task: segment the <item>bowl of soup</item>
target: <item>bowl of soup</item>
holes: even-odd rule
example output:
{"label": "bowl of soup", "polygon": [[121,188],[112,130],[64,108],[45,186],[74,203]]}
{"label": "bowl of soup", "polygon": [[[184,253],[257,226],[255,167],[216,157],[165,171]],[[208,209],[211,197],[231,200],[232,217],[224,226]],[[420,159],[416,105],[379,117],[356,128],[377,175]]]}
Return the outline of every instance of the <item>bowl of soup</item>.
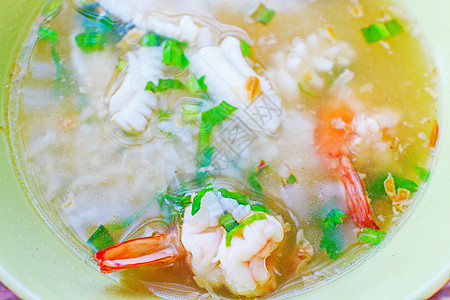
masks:
{"label": "bowl of soup", "polygon": [[4,4],[0,29],[2,78],[0,217],[0,280],[24,299],[93,298],[97,299],[180,298],[266,298],[270,299],[381,298],[427,298],[449,279],[450,270],[450,224],[447,216],[450,206],[447,198],[450,137],[447,130],[450,70],[447,9],[443,1],[335,1],[127,1],[122,0],[20,1]]}

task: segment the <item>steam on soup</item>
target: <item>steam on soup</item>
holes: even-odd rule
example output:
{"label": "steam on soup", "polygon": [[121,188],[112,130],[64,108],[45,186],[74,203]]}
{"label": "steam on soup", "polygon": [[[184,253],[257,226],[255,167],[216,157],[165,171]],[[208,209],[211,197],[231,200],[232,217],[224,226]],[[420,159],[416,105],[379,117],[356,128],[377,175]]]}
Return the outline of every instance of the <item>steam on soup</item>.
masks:
{"label": "steam on soup", "polygon": [[306,286],[355,251],[367,249],[382,242],[386,234],[412,202],[419,187],[429,176],[428,168],[437,137],[435,71],[428,63],[420,44],[402,10],[385,1],[220,1],[150,1],[101,0],[69,3],[53,1],[46,6],[35,27],[29,60],[25,60],[20,121],[25,151],[44,197],[74,234],[95,252],[94,259],[104,273],[125,269],[120,277],[136,288],[144,288],[162,297],[178,297],[184,291],[199,296],[205,293],[224,297],[282,295],[301,282]]}

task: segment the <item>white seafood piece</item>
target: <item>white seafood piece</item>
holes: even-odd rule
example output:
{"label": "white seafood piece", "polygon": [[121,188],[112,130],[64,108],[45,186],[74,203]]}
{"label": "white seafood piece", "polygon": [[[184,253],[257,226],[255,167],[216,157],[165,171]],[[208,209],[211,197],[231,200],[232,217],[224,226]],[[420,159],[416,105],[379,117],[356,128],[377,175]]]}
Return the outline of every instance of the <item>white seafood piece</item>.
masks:
{"label": "white seafood piece", "polygon": [[157,83],[159,79],[163,77],[162,51],[161,47],[143,47],[136,51],[128,53],[128,64],[125,77],[121,85],[111,97],[108,104],[109,113],[111,120],[125,132],[131,134],[140,134],[144,132],[150,121],[157,102],[155,95],[145,89],[147,82],[150,81]]}
{"label": "white seafood piece", "polygon": [[275,217],[266,214],[267,219],[256,221],[243,228],[243,234],[234,236],[229,247],[226,247],[226,231],[219,225],[218,218],[224,214],[226,208],[233,209],[233,217],[242,208],[246,211],[245,215],[241,215],[242,220],[253,214],[250,209],[246,210],[244,205],[239,205],[235,200],[224,198],[217,192],[208,192],[202,199],[202,204],[200,209],[193,217],[191,213],[191,206],[186,209],[182,228],[181,241],[188,254],[188,258],[192,269],[195,275],[195,279],[198,285],[207,289],[218,287],[224,283],[234,294],[249,296],[256,296],[264,294],[273,289],[275,283],[272,269],[266,267],[266,259],[280,245],[284,238],[284,230],[282,225]]}
{"label": "white seafood piece", "polygon": [[[246,121],[247,125],[253,128],[258,128],[271,133],[277,130],[280,125],[280,118],[281,100],[271,86],[270,82],[258,74],[249,66],[242,53],[240,46],[240,41],[235,37],[229,36],[218,46],[209,46],[201,48],[198,52],[187,54],[190,61],[190,71],[198,77],[205,76],[205,82],[208,87],[208,93],[216,102],[225,101],[236,107],[241,109],[240,116]],[[258,101],[258,99],[253,99],[248,87],[249,81],[256,77],[263,97],[269,101],[272,108],[270,118],[266,118],[261,125],[257,120],[253,121],[241,110],[250,107],[253,101]]]}
{"label": "white seafood piece", "polygon": [[267,219],[258,221],[244,227],[242,237],[234,237],[229,248],[222,242],[218,253],[218,257],[228,288],[236,294],[247,296],[258,296],[264,294],[268,291],[273,290],[276,286],[274,275],[272,270],[268,269],[266,262],[266,258],[280,245],[284,238],[284,229],[278,220],[272,216],[267,215]]}

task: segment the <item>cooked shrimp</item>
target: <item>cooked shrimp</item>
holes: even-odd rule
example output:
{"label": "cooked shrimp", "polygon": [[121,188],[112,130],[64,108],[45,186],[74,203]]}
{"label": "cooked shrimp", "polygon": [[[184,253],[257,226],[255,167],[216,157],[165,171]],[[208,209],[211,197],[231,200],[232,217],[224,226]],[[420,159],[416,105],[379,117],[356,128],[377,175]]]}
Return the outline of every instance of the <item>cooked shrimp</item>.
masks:
{"label": "cooked shrimp", "polygon": [[315,134],[317,150],[324,158],[326,162],[333,171],[337,173],[345,187],[347,203],[349,211],[354,222],[358,227],[363,228],[367,227],[376,229],[380,229],[371,216],[370,206],[363,186],[358,174],[355,170],[350,159],[350,149],[352,142],[359,136],[353,123],[357,116],[344,101],[337,101],[332,104],[327,105],[319,114],[319,120]]}
{"label": "cooked shrimp", "polygon": [[[265,260],[279,248],[284,239],[285,234],[284,229],[279,220],[270,214],[259,212],[252,212],[249,205],[240,205],[236,200],[223,197],[220,192],[216,189],[206,193],[201,200],[201,208],[192,215],[192,204],[186,208],[183,223],[179,231],[172,232],[166,235],[159,235],[127,241],[98,252],[94,256],[95,261],[99,264],[101,271],[106,273],[111,271],[153,264],[169,264],[178,259],[185,258],[194,274],[194,279],[199,286],[211,291],[215,288],[225,285],[233,294],[252,297],[264,295],[276,288],[275,268]],[[230,240],[229,235],[218,219],[225,214],[230,214],[240,224]]]}

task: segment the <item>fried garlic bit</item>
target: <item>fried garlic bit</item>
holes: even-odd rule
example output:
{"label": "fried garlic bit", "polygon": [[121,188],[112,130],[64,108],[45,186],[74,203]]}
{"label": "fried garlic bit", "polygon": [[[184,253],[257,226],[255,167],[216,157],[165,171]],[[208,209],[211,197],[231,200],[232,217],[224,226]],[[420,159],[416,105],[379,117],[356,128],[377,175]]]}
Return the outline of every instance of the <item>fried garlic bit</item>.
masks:
{"label": "fried garlic bit", "polygon": [[402,188],[397,189],[396,191],[395,182],[393,176],[390,174],[384,182],[385,191],[391,200],[394,206],[398,209],[402,211],[406,209],[409,204],[410,191],[406,189]]}

